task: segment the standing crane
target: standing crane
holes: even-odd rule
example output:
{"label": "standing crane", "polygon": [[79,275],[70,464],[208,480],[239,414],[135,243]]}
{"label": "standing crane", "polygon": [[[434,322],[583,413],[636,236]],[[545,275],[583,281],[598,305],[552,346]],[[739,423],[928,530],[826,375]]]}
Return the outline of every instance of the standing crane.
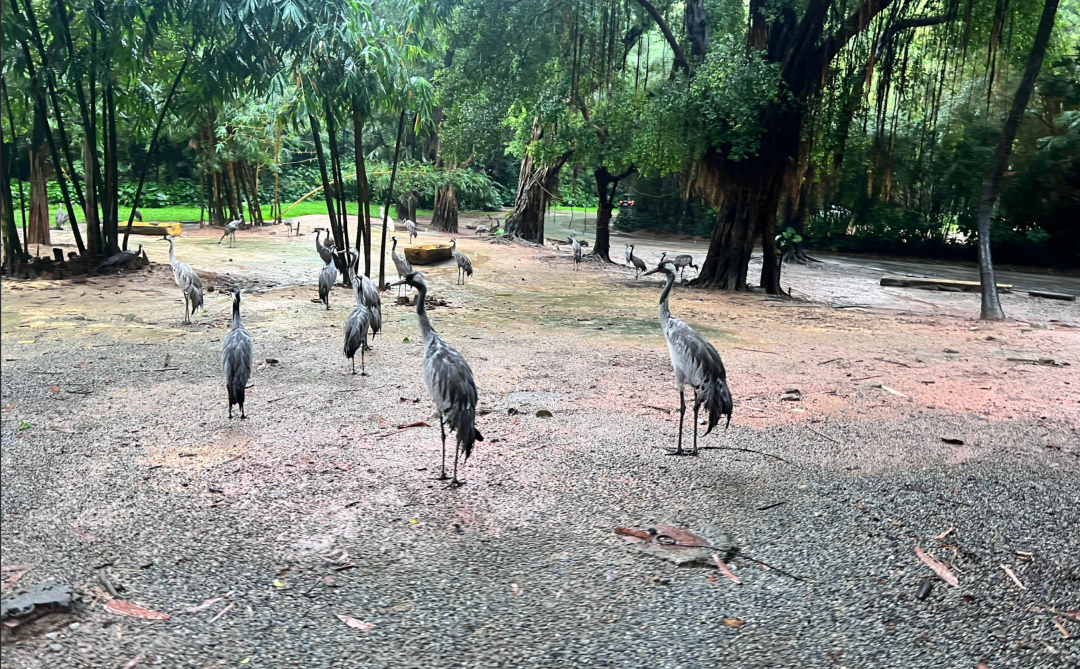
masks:
{"label": "standing crane", "polygon": [[459,283],[464,284],[466,275],[470,277],[473,275],[473,269],[471,261],[464,253],[456,250],[456,245],[457,241],[456,238],[451,240],[451,250],[458,267],[458,275]]}
{"label": "standing crane", "polygon": [[473,374],[468,364],[458,351],[441,339],[432,326],[426,311],[425,303],[428,287],[423,275],[417,271],[405,276],[400,282],[415,287],[418,293],[416,310],[423,341],[423,375],[440,422],[442,442],[442,465],[439,480],[446,480],[446,428],[456,432],[456,441],[453,476],[451,485],[460,485],[465,482],[459,480],[457,474],[459,453],[463,453],[466,463],[476,441],[483,441],[483,436],[475,427],[477,392]]}
{"label": "standing crane", "polygon": [[69,222],[69,217],[66,211],[58,210],[55,216],[55,227],[52,229],[59,230],[64,230],[63,225]]}
{"label": "standing crane", "polygon": [[410,244],[418,236],[418,232],[416,223],[409,219],[405,219],[404,224],[410,237]]}
{"label": "standing crane", "polygon": [[627,261],[635,267],[635,279],[639,278],[639,277],[642,272],[646,272],[647,266],[645,262],[634,254],[634,244],[628,244],[627,246],[626,255]]}
{"label": "standing crane", "polygon": [[[394,285],[403,285],[400,280],[409,274],[414,272],[408,260],[396,252],[397,241],[396,236],[392,236],[392,240],[391,257],[399,277],[399,281]],[[406,285],[405,291],[407,297],[408,289],[408,284],[403,284]]]}
{"label": "standing crane", "polygon": [[366,304],[361,284],[351,266],[347,271],[356,301],[356,306],[347,319],[344,330],[344,354],[352,362],[352,374],[355,374],[355,353],[360,350],[362,362],[361,376],[367,376],[364,367],[364,351],[368,348],[367,337],[371,322],[371,313]]}
{"label": "standing crane", "polygon": [[380,205],[379,214],[380,219],[385,215],[386,215],[386,227],[388,232],[392,233],[396,232],[396,227],[393,218],[388,215],[385,214],[385,207]]}
{"label": "standing crane", "polygon": [[318,282],[318,290],[319,300],[325,304],[326,310],[330,310],[329,303],[329,295],[332,288],[338,277],[338,272],[331,253],[331,259],[324,267],[320,274]]}
{"label": "standing crane", "polygon": [[175,283],[181,290],[184,296],[185,303],[183,323],[190,323],[189,312],[192,316],[203,304],[203,286],[200,278],[190,265],[175,259],[174,238],[170,235],[166,235],[161,239],[169,242],[169,263],[172,269]]}
{"label": "standing crane", "polygon": [[97,265],[95,269],[98,270],[114,267],[122,266],[142,252],[142,245],[141,243],[136,251],[123,250],[116,254],[107,258]]}
{"label": "standing crane", "polygon": [[235,247],[235,234],[239,227],[243,222],[242,218],[230,221],[225,225],[222,237],[219,240],[219,245],[227,235],[230,239],[230,247]]}
{"label": "standing crane", "polygon": [[[315,246],[318,253],[324,264],[332,262],[333,256],[333,246],[321,243],[319,238],[322,233],[327,231],[323,228],[316,228]],[[326,238],[329,239],[329,233]]]}
{"label": "standing crane", "polygon": [[582,246],[576,238],[576,234],[568,238],[572,245],[572,249],[573,253],[575,270],[577,270],[582,259]]}
{"label": "standing crane", "polygon": [[667,277],[667,282],[659,302],[659,319],[667,342],[680,397],[680,417],[678,447],[671,455],[687,455],[682,447],[683,423],[686,408],[684,392],[685,385],[689,384],[694,390],[693,422],[694,430],[693,450],[689,455],[697,455],[697,421],[700,408],[704,404],[709,416],[707,429],[703,436],[708,435],[718,423],[721,415],[727,415],[727,424],[730,424],[733,407],[732,399],[727,385],[725,368],[717,351],[706,339],[684,322],[671,316],[668,301],[675,279],[675,264],[667,260],[645,275],[663,272]]}
{"label": "standing crane", "polygon": [[244,411],[245,392],[253,364],[253,342],[242,323],[240,313],[241,289],[235,286],[232,291],[233,304],[232,327],[225,337],[222,352],[222,365],[226,381],[229,403],[229,418],[232,419],[232,405],[239,404],[241,420],[246,418]]}
{"label": "standing crane", "polygon": [[370,313],[369,323],[372,340],[374,340],[374,336],[380,332],[382,324],[381,311],[381,297],[376,285],[370,278],[361,273],[358,278],[354,278],[353,282],[359,281],[363,301]]}

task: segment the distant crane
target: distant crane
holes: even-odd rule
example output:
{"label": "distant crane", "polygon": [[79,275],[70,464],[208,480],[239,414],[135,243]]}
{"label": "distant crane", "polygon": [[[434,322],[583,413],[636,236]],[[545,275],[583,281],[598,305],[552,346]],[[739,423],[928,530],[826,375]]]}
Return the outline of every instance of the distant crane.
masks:
{"label": "distant crane", "polygon": [[483,441],[483,437],[475,426],[477,399],[477,389],[471,369],[459,352],[440,338],[433,328],[426,311],[425,303],[428,287],[422,274],[414,272],[405,276],[399,283],[405,283],[417,289],[418,294],[416,310],[423,341],[423,375],[440,422],[442,442],[442,465],[439,480],[446,480],[446,428],[456,432],[456,442],[452,485],[462,484],[457,475],[459,453],[463,453],[466,463],[476,441]]}
{"label": "distant crane", "polygon": [[55,225],[53,229],[58,230],[64,230],[63,225],[69,222],[69,216],[67,212],[62,210],[58,210],[55,216]]}
{"label": "distant crane", "polygon": [[337,281],[339,273],[331,255],[331,260],[326,264],[320,274],[318,282],[318,290],[319,300],[325,304],[326,310],[330,310],[329,303],[329,295],[334,284]]}
{"label": "distant crane", "polygon": [[298,237],[299,233],[299,222],[291,218],[287,218],[282,221],[286,226],[288,230],[288,235],[289,237],[293,236],[294,232],[294,225],[295,227],[295,233]]}
{"label": "distant crane", "polygon": [[222,352],[222,366],[226,381],[229,403],[229,418],[232,419],[232,408],[234,404],[239,404],[241,420],[246,418],[244,411],[245,392],[253,364],[253,342],[242,323],[240,313],[240,288],[235,286],[232,290],[233,306],[232,329],[225,335]]}
{"label": "distant crane", "polygon": [[[691,267],[696,270],[700,271],[698,267],[693,262],[692,256],[688,254],[679,254],[671,261],[679,271],[679,277],[681,282],[684,278],[683,275],[686,267]],[[660,262],[662,264],[665,260],[667,252],[663,252]]]}
{"label": "distant crane", "polygon": [[473,269],[471,261],[464,253],[456,250],[457,239],[451,239],[451,250],[458,267],[458,275],[459,283],[464,284],[466,275],[470,277],[473,275]]}
{"label": "distant crane", "polygon": [[141,243],[136,251],[123,250],[116,254],[107,258],[97,265],[95,269],[98,270],[114,267],[122,266],[141,253],[143,248]]}
{"label": "distant crane", "polygon": [[242,218],[230,221],[225,225],[222,237],[219,240],[219,245],[227,235],[230,239],[230,247],[235,247],[235,233],[243,222]]}
{"label": "distant crane", "polygon": [[405,219],[404,224],[410,237],[410,244],[418,236],[418,232],[416,223],[409,219]]}
{"label": "distant crane", "polygon": [[369,328],[372,338],[381,331],[382,324],[381,311],[381,297],[376,285],[370,278],[361,273],[358,278],[354,278],[353,282],[359,282],[363,301],[370,313]]}
{"label": "distant crane", "polygon": [[488,233],[488,229],[486,225],[482,224],[478,224],[475,229],[475,233],[478,237],[482,233]]}
{"label": "distant crane", "polygon": [[647,271],[647,266],[645,262],[634,254],[634,244],[628,244],[626,250],[626,258],[628,262],[634,266],[636,272],[635,275],[635,279],[638,279],[641,273]]}
{"label": "distant crane", "polygon": [[175,283],[181,290],[184,296],[185,303],[183,323],[190,323],[189,312],[192,316],[203,304],[203,286],[200,278],[190,265],[175,259],[174,238],[170,235],[166,235],[161,239],[169,242],[169,263],[172,269]]}
{"label": "distant crane", "polygon": [[576,234],[568,238],[572,245],[572,249],[573,253],[575,270],[577,270],[582,259],[582,246],[576,238]]}
{"label": "distant crane", "polygon": [[[322,233],[327,231],[323,228],[315,228],[316,234],[315,243],[316,249],[324,264],[332,262],[333,256],[333,244],[322,244],[319,238]],[[326,238],[329,239],[329,233]]]}
{"label": "distant crane", "polygon": [[[399,281],[394,285],[403,285],[400,280],[409,274],[414,272],[408,260],[396,252],[397,240],[395,235],[392,239],[391,257],[399,277]],[[406,297],[408,293],[408,284],[403,284],[406,285],[405,291]]]}
{"label": "distant crane", "polygon": [[371,313],[365,302],[361,282],[351,267],[347,270],[356,301],[356,306],[347,319],[344,330],[344,354],[352,362],[352,373],[355,374],[355,352],[360,351],[362,362],[361,376],[367,375],[364,367],[364,351],[368,348],[367,337],[371,322]]}
{"label": "distant crane", "polygon": [[379,214],[380,219],[386,214],[386,223],[387,231],[391,233],[396,232],[396,228],[395,224],[394,219],[385,213],[385,207],[380,205]]}
{"label": "distant crane", "polygon": [[694,390],[693,424],[694,428],[693,450],[689,455],[697,455],[697,421],[700,408],[704,404],[709,416],[707,429],[703,436],[709,434],[718,423],[721,415],[727,415],[727,424],[730,424],[733,407],[732,399],[727,385],[725,368],[717,351],[707,340],[684,322],[671,316],[668,304],[670,293],[675,280],[675,264],[667,260],[645,275],[661,272],[667,275],[667,282],[659,302],[659,318],[668,346],[680,398],[680,417],[678,447],[671,455],[687,455],[682,447],[683,421],[686,409],[684,391],[688,383]]}

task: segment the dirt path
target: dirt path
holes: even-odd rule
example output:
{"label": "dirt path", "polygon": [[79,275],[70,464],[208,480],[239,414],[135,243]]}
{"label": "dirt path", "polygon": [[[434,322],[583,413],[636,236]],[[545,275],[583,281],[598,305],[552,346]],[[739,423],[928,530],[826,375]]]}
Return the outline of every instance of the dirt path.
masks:
{"label": "dirt path", "polygon": [[[482,442],[465,469],[466,486],[451,490],[432,480],[439,461],[438,429],[397,427],[432,418],[422,379],[416,315],[385,295],[384,330],[367,359],[369,377],[349,376],[339,341],[351,296],[337,287],[328,313],[312,303],[319,264],[307,222],[300,238],[244,230],[231,251],[208,233],[184,233],[176,251],[215,287],[194,326],[180,326],[180,297],[166,264],[142,275],[92,278],[82,283],[3,282],[2,564],[35,564],[20,585],[55,577],[87,593],[74,614],[47,617],[27,628],[3,629],[3,667],[119,667],[132,660],[172,667],[807,666],[1064,667],[1077,662],[1077,647],[1053,623],[1080,635],[1080,623],[1047,611],[1075,609],[1080,597],[1080,434],[1080,331],[1053,322],[981,324],[918,303],[904,311],[675,289],[671,310],[713,340],[724,357],[737,406],[730,430],[705,437],[699,458],[667,458],[677,432],[677,397],[656,312],[660,281],[636,281],[626,269],[588,265],[574,273],[569,253],[460,237],[478,271],[466,286],[455,286],[453,266],[429,268],[435,327],[469,359],[480,389]],[[746,554],[798,576],[800,581],[737,557],[738,587],[708,567],[678,567],[640,552],[613,533],[614,526],[646,528],[666,521],[730,539]],[[222,291],[237,282],[248,288],[243,313],[260,361],[243,422],[227,420],[218,359],[230,307]],[[130,600],[173,617],[152,623],[108,614],[95,570],[104,566]],[[916,544],[949,565],[961,582],[958,589],[939,582],[925,601],[914,597],[929,571],[914,554]],[[368,632],[347,627],[338,614],[374,624]],[[150,247],[151,261],[165,262],[167,244]],[[801,402],[778,400],[789,387],[801,390]],[[194,613],[187,610],[226,592],[228,597]],[[1000,566],[1009,566],[1026,588],[1019,589]],[[1009,361],[1053,358],[1055,366]]]}

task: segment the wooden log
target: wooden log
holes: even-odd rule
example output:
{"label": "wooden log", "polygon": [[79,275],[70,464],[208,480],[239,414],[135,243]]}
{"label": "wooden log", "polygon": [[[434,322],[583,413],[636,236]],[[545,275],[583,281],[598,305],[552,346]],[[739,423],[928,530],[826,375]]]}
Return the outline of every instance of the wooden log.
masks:
{"label": "wooden log", "polygon": [[[966,281],[934,278],[930,277],[905,277],[887,276],[880,279],[880,286],[887,287],[899,287],[952,292],[980,293],[981,289],[980,283],[976,281]],[[997,284],[998,292],[1012,292],[1013,285],[1009,284]]]}
{"label": "wooden log", "polygon": [[1077,296],[1070,294],[1060,293],[1045,291],[1028,291],[1029,296],[1034,297],[1067,301],[1075,301]]}
{"label": "wooden log", "polygon": [[413,265],[428,265],[448,260],[453,256],[450,245],[436,244],[428,244],[403,247],[404,254],[409,263]]}
{"label": "wooden log", "polygon": [[131,234],[136,235],[159,236],[171,235],[175,237],[182,235],[182,226],[178,223],[165,223],[135,222],[131,229]]}

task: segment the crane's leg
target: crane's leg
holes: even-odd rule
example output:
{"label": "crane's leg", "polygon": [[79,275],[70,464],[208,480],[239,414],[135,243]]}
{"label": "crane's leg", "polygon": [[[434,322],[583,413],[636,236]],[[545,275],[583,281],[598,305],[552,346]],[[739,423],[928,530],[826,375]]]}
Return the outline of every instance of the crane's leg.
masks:
{"label": "crane's leg", "polygon": [[240,406],[240,411],[241,413],[240,418],[242,419],[246,419],[246,416],[244,412],[244,404],[242,401],[239,406]]}
{"label": "crane's leg", "polygon": [[691,455],[698,455],[697,437],[698,435],[698,415],[701,403],[698,399],[696,390],[695,390],[693,421],[693,450]]}
{"label": "crane's leg", "polygon": [[448,477],[445,470],[445,447],[446,435],[444,421],[441,415],[440,418],[440,426],[442,442],[442,456],[441,473],[437,480],[446,480]]}
{"label": "crane's leg", "polygon": [[450,485],[462,485],[466,482],[458,479],[457,474],[458,464],[458,460],[460,449],[455,443],[455,451],[454,466],[453,477]]}
{"label": "crane's leg", "polygon": [[361,376],[366,376],[366,373],[364,363],[364,349],[362,345],[361,349],[362,367]]}
{"label": "crane's leg", "polygon": [[350,358],[352,365],[352,374],[354,375],[356,374],[355,369],[355,357]]}
{"label": "crane's leg", "polygon": [[684,389],[680,388],[680,419],[677,450],[668,452],[669,455],[686,455],[682,448],[683,426],[686,406],[685,405]]}
{"label": "crane's leg", "polygon": [[228,410],[228,417],[231,421],[232,417],[232,405],[230,402]]}

